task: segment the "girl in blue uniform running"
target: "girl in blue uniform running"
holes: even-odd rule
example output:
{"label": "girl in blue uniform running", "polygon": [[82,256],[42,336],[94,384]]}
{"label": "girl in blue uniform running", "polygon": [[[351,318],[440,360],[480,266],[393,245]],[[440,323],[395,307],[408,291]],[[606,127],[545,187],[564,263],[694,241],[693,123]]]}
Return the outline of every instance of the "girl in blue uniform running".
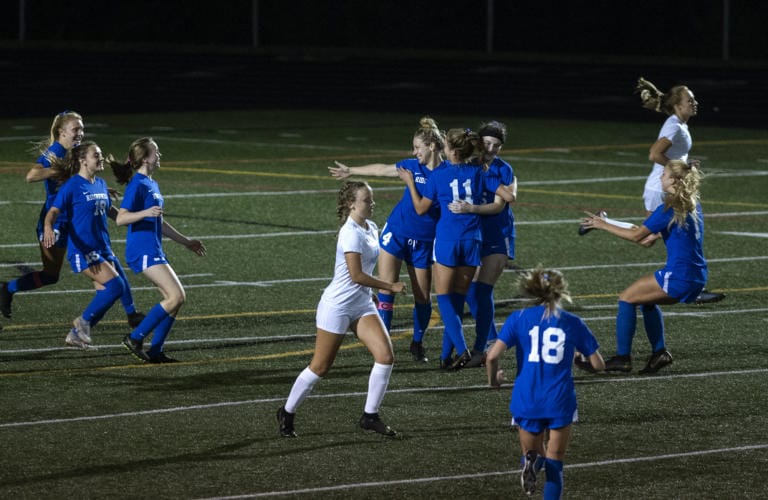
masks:
{"label": "girl in blue uniform running", "polygon": [[[129,149],[127,163],[120,163],[110,156],[108,160],[118,183],[127,185],[116,219],[117,225],[128,225],[126,249],[126,262],[135,274],[142,273],[159,288],[164,299],[152,308],[141,323],[123,339],[123,344],[140,360],[152,363],[168,363],[177,361],[164,353],[164,342],[186,297],[184,289],[173,269],[167,261],[162,245],[162,237],[166,236],[200,256],[204,256],[207,250],[199,240],[186,238],[163,219],[164,200],[153,174],[159,169],[161,154],[155,141],[148,136],[133,142]],[[149,349],[145,352],[143,348],[143,340],[150,332],[154,332]]]}
{"label": "girl in blue uniform running", "polygon": [[[422,343],[432,312],[431,295],[432,279],[432,250],[439,210],[435,205],[421,216],[415,210],[407,187],[401,199],[392,210],[381,232],[378,265],[378,274],[382,279],[393,282],[398,281],[402,263],[406,263],[413,290],[414,300],[413,316],[414,330],[410,351],[415,361],[424,362],[429,361]],[[397,177],[397,168],[408,169],[414,176],[416,188],[422,195],[428,179],[437,170],[443,167],[442,151],[444,146],[444,133],[438,129],[436,122],[429,116],[420,119],[420,126],[413,135],[413,158],[402,160],[395,164],[373,164],[357,167],[350,167],[338,162],[328,169],[335,178],[343,179],[351,175]],[[378,310],[388,332],[391,328],[395,295],[385,289],[378,292]]]}
{"label": "girl in blue uniform running", "polygon": [[610,224],[598,215],[592,214],[581,222],[587,228],[604,230],[629,241],[640,243],[651,234],[660,233],[667,250],[667,259],[665,267],[636,281],[621,293],[619,297],[616,331],[617,343],[617,354],[606,361],[606,371],[628,372],[632,370],[631,355],[632,341],[636,328],[636,309],[640,305],[647,336],[652,348],[652,353],[641,373],[651,374],[672,363],[672,357],[665,344],[664,325],[660,304],[689,303],[695,302],[707,279],[707,263],[703,253],[704,220],[699,198],[700,172],[696,162],[688,163],[681,160],[671,160],[665,166],[661,175],[661,185],[666,195],[663,204],[656,208],[640,227],[624,228]]}
{"label": "girl in blue uniform running", "polygon": [[45,217],[43,225],[43,246],[50,249],[56,244],[57,236],[55,230],[58,217],[64,212],[66,219],[66,229],[69,235],[67,250],[67,256],[74,274],[81,273],[92,281],[97,290],[95,296],[80,316],[74,320],[74,326],[65,339],[67,345],[86,348],[91,344],[91,328],[96,325],[106,312],[124,293],[125,283],[115,267],[119,266],[112,250],[107,224],[107,216],[113,208],[105,181],[95,175],[104,169],[104,158],[98,145],[90,140],[74,146],[63,159],[57,159],[52,162],[53,179],[66,182],[61,186]]}
{"label": "girl in blue uniform running", "polygon": [[[54,117],[50,131],[50,137],[39,144],[39,156],[35,164],[26,175],[26,182],[43,182],[46,193],[46,199],[38,218],[37,232],[43,269],[31,272],[9,282],[0,284],[0,312],[7,318],[11,317],[11,303],[16,292],[32,290],[57,283],[65,256],[68,243],[67,223],[66,214],[60,214],[53,229],[56,236],[56,243],[48,249],[43,243],[43,222],[58,192],[60,186],[53,176],[54,172],[51,168],[51,162],[65,157],[66,153],[83,140],[85,130],[82,116],[74,111],[64,111]],[[143,314],[136,311],[126,277],[121,267],[116,269],[125,282],[126,292],[121,297],[130,325],[135,327],[143,318]]]}
{"label": "girl in blue uniform running", "polygon": [[[495,322],[494,286],[510,260],[515,258],[515,237],[514,216],[509,203],[493,193],[483,192],[483,205],[473,205],[463,202],[457,202],[449,205],[450,210],[458,212],[469,212],[481,214],[482,245],[481,250],[481,263],[469,288],[467,296],[467,303],[472,314],[476,321],[476,339],[471,353],[473,358],[465,367],[476,367],[482,364],[488,344],[495,341],[497,333]],[[497,156],[507,137],[506,125],[497,121],[481,123],[478,133],[483,142],[483,154],[482,161],[485,171],[498,178],[502,184],[512,193],[513,200],[517,200],[517,179],[511,166]]]}
{"label": "girl in blue uniform running", "polygon": [[[499,359],[508,348],[516,347],[517,370],[510,405],[514,425],[517,425],[522,455],[521,485],[529,497],[535,493],[536,473],[546,464],[545,500],[561,498],[563,487],[563,460],[569,441],[571,424],[577,420],[577,402],[572,372],[572,361],[577,350],[585,355],[595,371],[604,369],[604,362],[598,350],[598,343],[591,331],[579,317],[562,309],[561,302],[571,300],[563,274],[556,270],[545,270],[540,266],[520,278],[521,293],[535,300],[535,305],[512,313],[506,321],[487,355],[486,366],[489,384],[498,388],[504,379],[504,371],[499,369]],[[548,447],[544,450],[544,438],[547,428],[549,432]]]}
{"label": "girl in blue uniform running", "polygon": [[[469,213],[454,213],[447,207],[451,202],[462,201],[473,204],[480,204],[483,190],[496,193],[507,201],[512,201],[512,197],[496,177],[485,173],[478,160],[482,157],[482,142],[478,134],[467,129],[452,129],[446,134],[445,153],[448,162],[446,166],[433,172],[422,192],[417,186],[412,171],[398,167],[398,174],[408,187],[414,208],[420,215],[428,212],[436,202],[440,206],[440,216],[436,228],[434,247],[435,286],[439,308],[444,325],[443,349],[441,355],[441,368],[462,369],[471,359],[462,328],[462,315],[467,292],[480,260],[481,233],[480,216]],[[458,355],[454,361],[450,357],[454,347]]]}

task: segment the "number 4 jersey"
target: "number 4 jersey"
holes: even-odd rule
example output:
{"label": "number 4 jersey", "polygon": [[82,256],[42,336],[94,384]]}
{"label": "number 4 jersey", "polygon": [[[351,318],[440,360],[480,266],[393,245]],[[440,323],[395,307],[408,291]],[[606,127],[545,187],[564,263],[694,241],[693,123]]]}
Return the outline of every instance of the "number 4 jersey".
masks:
{"label": "number 4 jersey", "polygon": [[509,347],[515,346],[518,371],[515,381],[509,410],[515,418],[537,419],[548,418],[568,418],[573,416],[577,406],[575,389],[572,373],[574,355],[576,350],[587,356],[593,354],[599,347],[596,338],[580,317],[558,308],[558,316],[551,315],[544,319],[545,306],[539,305],[514,312],[509,316],[497,337]]}

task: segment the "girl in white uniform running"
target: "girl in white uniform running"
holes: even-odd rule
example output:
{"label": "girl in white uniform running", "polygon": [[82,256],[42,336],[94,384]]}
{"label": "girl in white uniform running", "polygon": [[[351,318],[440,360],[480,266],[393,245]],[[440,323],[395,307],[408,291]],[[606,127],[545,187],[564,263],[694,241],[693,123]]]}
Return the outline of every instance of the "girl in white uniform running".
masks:
{"label": "girl in white uniform running", "polygon": [[296,410],[312,391],[315,385],[330,369],[347,331],[352,330],[374,357],[374,365],[370,373],[368,392],[364,410],[359,422],[361,428],[392,437],[398,435],[379,418],[378,412],[388,384],[394,361],[391,340],[379,315],[373,299],[372,288],[387,290],[395,294],[405,292],[405,283],[398,281],[394,283],[377,279],[372,275],[379,253],[377,225],[369,219],[375,205],[371,188],[365,182],[345,182],[338,193],[337,212],[341,226],[338,234],[333,282],[325,289],[318,306],[316,316],[317,335],[314,355],[308,367],[301,372],[294,383],[285,405],[279,408],[277,415],[280,436],[295,437],[294,418]]}

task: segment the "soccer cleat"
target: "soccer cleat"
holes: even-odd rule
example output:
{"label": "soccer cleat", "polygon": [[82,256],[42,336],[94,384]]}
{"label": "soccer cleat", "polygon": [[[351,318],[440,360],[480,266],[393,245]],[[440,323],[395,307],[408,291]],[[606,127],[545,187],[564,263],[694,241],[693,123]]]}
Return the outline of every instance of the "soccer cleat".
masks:
{"label": "soccer cleat", "polygon": [[87,344],[91,344],[92,340],[90,334],[90,323],[86,321],[81,316],[76,318],[73,322],[74,329],[79,339]]}
{"label": "soccer cleat", "polygon": [[467,368],[474,368],[481,367],[485,366],[485,362],[486,354],[483,352],[479,352],[472,349],[470,360],[462,367]]}
{"label": "soccer cleat", "polygon": [[372,431],[383,435],[387,437],[393,437],[397,436],[397,432],[392,429],[382,421],[377,413],[369,414],[364,412],[360,419],[359,424],[362,429]]}
{"label": "soccer cleat", "polygon": [[524,492],[527,496],[534,496],[536,485],[536,473],[534,465],[537,459],[537,453],[534,451],[529,451],[525,454],[523,466],[521,473],[521,485]]}
{"label": "soccer cleat", "polygon": [[167,356],[164,352],[161,352],[156,355],[152,356],[147,355],[148,357],[148,362],[154,364],[177,363],[179,362],[179,360]]}
{"label": "soccer cleat", "polygon": [[450,357],[447,359],[440,359],[440,364],[439,366],[440,370],[445,371],[449,371],[452,369],[451,367],[454,361],[454,358]]}
{"label": "soccer cleat", "polygon": [[135,312],[127,315],[127,320],[130,327],[134,329],[138,327],[145,317],[143,313],[136,311]]}
{"label": "soccer cleat", "polygon": [[[582,236],[593,230],[595,228],[590,227],[586,227],[583,224],[579,226],[578,232],[579,236]],[[607,217],[607,213],[605,211],[601,210],[595,213],[601,218],[605,218]]]}
{"label": "soccer cleat", "polygon": [[647,363],[644,368],[639,371],[640,374],[656,374],[660,369],[672,364],[673,360],[671,353],[665,349],[661,349],[661,350],[654,352],[649,358]]}
{"label": "soccer cleat", "polygon": [[429,361],[426,356],[424,347],[422,342],[412,341],[409,349],[414,361],[425,363]]}
{"label": "soccer cleat", "polygon": [[724,293],[710,292],[706,290],[702,290],[695,300],[695,304],[700,305],[700,304],[715,303],[721,301],[727,296]]}
{"label": "soccer cleat", "polygon": [[123,339],[122,343],[124,347],[130,351],[133,356],[142,361],[147,362],[149,361],[149,356],[145,353],[143,349],[143,345],[142,341],[135,341],[128,333]]}
{"label": "soccer cleat", "polygon": [[450,370],[457,371],[467,366],[468,363],[472,360],[472,356],[469,350],[466,350],[462,355],[457,357],[450,366]]}
{"label": "soccer cleat", "polygon": [[89,344],[85,342],[80,338],[76,329],[72,328],[65,338],[65,344],[68,346],[75,347],[83,349],[89,349]]}
{"label": "soccer cleat", "polygon": [[298,437],[294,429],[294,419],[295,413],[290,413],[286,411],[284,406],[281,406],[277,411],[277,419],[279,426],[279,435],[282,437],[288,437],[293,438]]}
{"label": "soccer cleat", "polygon": [[592,365],[590,361],[582,354],[577,354],[574,359],[574,363],[576,367],[582,370],[593,374],[598,372]]}
{"label": "soccer cleat", "polygon": [[627,355],[617,355],[610,358],[605,361],[605,372],[613,371],[626,372],[631,372],[632,368],[631,357]]}
{"label": "soccer cleat", "polygon": [[13,297],[13,294],[8,291],[7,286],[7,282],[2,282],[0,285],[0,313],[5,317],[11,319],[11,305]]}

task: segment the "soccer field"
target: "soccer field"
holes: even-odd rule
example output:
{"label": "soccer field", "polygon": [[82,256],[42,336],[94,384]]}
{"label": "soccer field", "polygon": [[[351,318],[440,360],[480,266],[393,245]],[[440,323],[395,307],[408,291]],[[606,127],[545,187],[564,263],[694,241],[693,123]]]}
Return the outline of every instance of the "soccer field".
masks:
{"label": "soccer field", "polygon": [[[183,362],[171,365],[138,365],[119,342],[129,330],[119,303],[93,331],[94,347],[87,351],[64,347],[64,337],[94,292],[88,282],[65,267],[57,285],[15,296],[13,319],[0,318],[0,498],[360,498],[521,498],[518,436],[508,428],[510,384],[498,391],[487,388],[484,370],[469,369],[451,374],[437,370],[442,327],[436,309],[425,342],[430,363],[418,366],[409,356],[412,296],[397,299],[392,335],[397,360],[380,414],[402,436],[394,441],[361,432],[356,424],[363,407],[372,357],[349,335],[331,371],[300,409],[295,421],[299,439],[281,439],[274,415],[313,353],[315,305],[333,273],[338,182],[326,172],[334,159],[353,166],[409,158],[411,138],[420,114],[272,111],[85,116],[87,137],[120,159],[135,138],[153,135],[164,156],[156,178],[165,197],[167,220],[182,232],[205,242],[209,256],[200,258],[169,240],[164,247],[188,294],[165,351]],[[656,376],[637,375],[650,351],[640,320],[634,344],[635,371],[621,376],[575,373],[580,415],[565,461],[565,498],[768,498],[765,470],[768,465],[768,280],[768,130],[699,127],[693,119],[693,157],[702,159],[705,250],[711,276],[707,288],[728,295],[718,304],[664,306],[667,342],[675,363]],[[662,122],[628,123],[515,119],[511,117],[435,116],[441,128],[473,127],[488,117],[507,122],[509,139],[500,155],[514,167],[518,180],[516,264],[526,269],[541,264],[562,269],[575,299],[569,309],[582,316],[598,338],[604,357],[615,353],[614,325],[618,294],[635,279],[658,268],[665,259],[663,244],[646,249],[597,231],[579,238],[576,228],[584,210],[605,209],[611,217],[638,223],[643,220],[642,188],[651,166],[646,156]],[[41,264],[34,230],[44,195],[42,184],[26,184],[24,175],[34,160],[28,144],[49,134],[50,119],[0,120],[0,280],[9,280]],[[377,204],[373,218],[381,226],[404,189],[399,179],[368,178]],[[509,269],[496,285],[497,324],[521,304],[515,294],[515,272]],[[149,281],[128,271],[138,308],[146,312],[161,296]],[[125,228],[112,226],[112,243],[119,258],[124,259]],[[464,322],[467,339],[474,339],[474,322],[468,315]],[[515,356],[508,352],[502,364],[509,369]],[[108,170],[102,177],[117,187]]]}

